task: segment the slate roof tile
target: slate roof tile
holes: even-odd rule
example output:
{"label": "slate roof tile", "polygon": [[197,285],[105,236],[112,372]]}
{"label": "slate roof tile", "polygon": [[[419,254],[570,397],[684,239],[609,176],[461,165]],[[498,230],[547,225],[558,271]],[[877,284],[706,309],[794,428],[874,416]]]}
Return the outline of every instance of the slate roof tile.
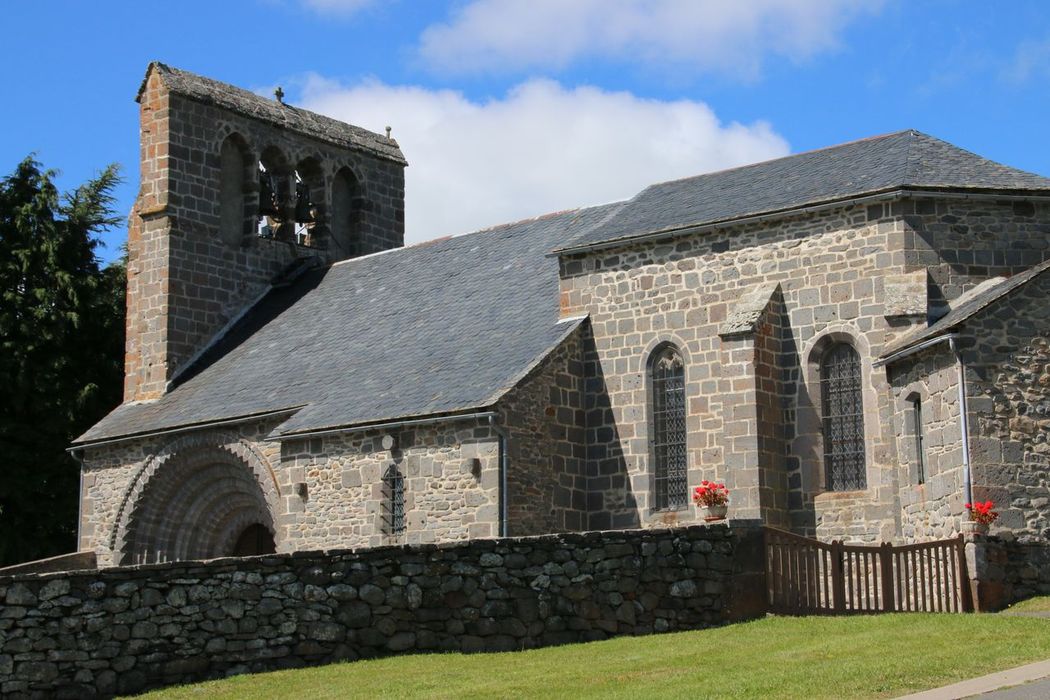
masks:
{"label": "slate roof tile", "polygon": [[121,405],[76,441],[82,443],[298,407],[299,411],[277,430],[282,434],[489,407],[530,368],[556,347],[581,321],[559,323],[558,260],[544,255],[555,243],[601,220],[611,205],[551,215],[440,241],[357,258],[305,273],[290,286],[273,290],[229,331],[167,395],[153,402]]}
{"label": "slate roof tile", "polygon": [[918,131],[908,130],[704,175],[651,185],[626,203],[605,224],[580,233],[554,250],[565,252],[600,244],[609,245],[646,235],[723,222],[900,189],[1050,191],[1050,179],[1001,165]]}

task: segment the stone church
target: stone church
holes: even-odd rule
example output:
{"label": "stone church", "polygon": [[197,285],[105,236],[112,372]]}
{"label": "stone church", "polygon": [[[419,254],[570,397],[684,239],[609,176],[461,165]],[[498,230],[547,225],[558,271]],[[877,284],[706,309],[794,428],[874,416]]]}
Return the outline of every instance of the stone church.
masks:
{"label": "stone church", "polygon": [[129,221],[125,402],[73,444],[82,465],[79,546],[107,565],[253,554],[682,524],[699,520],[688,494],[704,478],[724,481],[731,490],[730,519],[754,519],[802,534],[862,542],[931,540],[959,532],[969,499],[993,499],[1002,515],[993,531],[1021,541],[1046,543],[1050,525],[1050,179],[997,164],[923,133],[903,131],[744,167],[653,185],[626,201],[552,214],[417,246],[403,246],[405,157],[394,139],[155,62],[140,87],[141,187]]}

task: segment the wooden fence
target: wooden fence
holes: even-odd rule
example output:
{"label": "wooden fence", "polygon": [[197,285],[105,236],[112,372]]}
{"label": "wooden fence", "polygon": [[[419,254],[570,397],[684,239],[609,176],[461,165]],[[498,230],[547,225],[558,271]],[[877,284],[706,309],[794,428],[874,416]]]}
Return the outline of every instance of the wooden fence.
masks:
{"label": "wooden fence", "polygon": [[906,611],[929,612],[969,612],[973,610],[962,536],[952,539],[898,546],[884,543],[878,546],[846,545],[839,541],[828,543],[767,527],[765,531],[768,601],[772,612],[787,614],[837,614]]}

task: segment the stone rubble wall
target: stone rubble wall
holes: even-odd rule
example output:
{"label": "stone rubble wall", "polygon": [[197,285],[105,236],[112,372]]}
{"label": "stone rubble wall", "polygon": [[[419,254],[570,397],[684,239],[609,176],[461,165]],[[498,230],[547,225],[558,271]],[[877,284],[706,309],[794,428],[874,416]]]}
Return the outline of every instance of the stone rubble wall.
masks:
{"label": "stone rubble wall", "polygon": [[7,697],[81,697],[138,692],[149,688],[244,673],[409,652],[459,652],[504,651],[630,635],[702,628],[759,615],[766,609],[762,529],[744,522],[685,528],[580,533],[438,545],[401,546],[360,551],[316,552],[120,568],[89,572],[0,578],[0,691]]}
{"label": "stone rubble wall", "polygon": [[1050,304],[1050,273],[1043,273],[1021,288],[997,301],[966,323],[965,332],[974,345],[964,348],[972,436],[971,444],[973,468],[974,499],[993,499],[1001,515],[992,533],[1008,531],[1021,540],[1046,543],[1050,540]]}
{"label": "stone rubble wall", "polygon": [[[1050,294],[1050,273],[1043,274],[980,311],[957,330],[967,370],[966,383],[969,418],[973,495],[975,500],[993,500],[1000,515],[992,529],[994,534],[1044,546],[1050,539],[1050,309],[1045,302]],[[897,410],[894,422],[898,435],[903,535],[907,539],[941,538],[957,533],[963,510],[962,442],[959,421],[957,363],[947,344],[939,344],[895,364],[890,370]],[[926,485],[916,484],[914,435],[910,422],[908,398],[917,395],[923,399],[928,472]]]}

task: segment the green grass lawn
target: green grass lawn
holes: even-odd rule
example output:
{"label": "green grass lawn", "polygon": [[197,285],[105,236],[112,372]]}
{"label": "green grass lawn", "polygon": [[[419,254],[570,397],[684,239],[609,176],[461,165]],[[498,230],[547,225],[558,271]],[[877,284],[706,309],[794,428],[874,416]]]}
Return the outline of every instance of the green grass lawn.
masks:
{"label": "green grass lawn", "polygon": [[488,654],[437,654],[405,656],[238,677],[155,692],[149,698],[234,698],[305,697],[311,699],[357,697],[426,697],[449,698],[539,696],[547,697],[834,698],[880,698],[935,687],[1050,657],[1050,620],[992,615],[894,614],[864,617],[810,618],[773,617],[711,630],[619,639],[512,653]]}
{"label": "green grass lawn", "polygon": [[1020,602],[1008,608],[1006,612],[1050,612],[1050,596],[1037,596]]}

